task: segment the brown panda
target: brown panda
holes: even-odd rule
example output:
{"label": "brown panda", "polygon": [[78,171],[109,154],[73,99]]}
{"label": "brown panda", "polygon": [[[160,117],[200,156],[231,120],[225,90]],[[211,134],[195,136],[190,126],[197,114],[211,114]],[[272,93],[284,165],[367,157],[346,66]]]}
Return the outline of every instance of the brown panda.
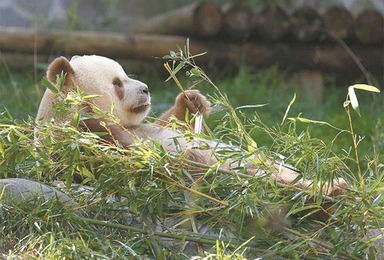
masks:
{"label": "brown panda", "polygon": [[[213,149],[195,149],[196,139],[191,142],[182,137],[180,133],[163,126],[172,115],[181,120],[186,120],[186,110],[190,117],[199,112],[205,115],[209,113],[211,109],[210,104],[205,97],[196,90],[189,90],[177,96],[174,106],[167,111],[153,124],[142,122],[150,110],[151,100],[148,86],[140,81],[129,78],[121,66],[115,61],[105,57],[91,55],[93,56],[75,56],[69,61],[63,57],[55,59],[47,69],[47,78],[53,85],[57,85],[57,75],[62,73],[66,75],[62,90],[64,96],[78,88],[87,95],[98,95],[91,101],[101,110],[107,112],[111,111],[114,117],[118,118],[119,124],[109,118],[84,120],[83,125],[92,132],[99,132],[103,131],[108,133],[104,138],[112,143],[116,141],[126,147],[130,146],[138,137],[147,140],[155,140],[164,146],[169,151],[176,150],[175,138],[177,140],[177,146],[186,152],[186,158],[197,162],[211,165],[217,162],[213,152],[214,148],[220,146],[216,142],[197,139],[201,143]],[[267,162],[274,173],[270,177],[281,183],[288,184],[295,182],[295,186],[306,188],[311,187],[311,182],[306,180],[296,182],[299,174],[287,167],[283,167],[271,162]],[[55,113],[54,104],[56,99],[55,94],[48,88],[41,101],[36,119],[38,123],[50,122]],[[341,179],[336,182],[337,185],[327,189],[326,193],[339,193],[343,190],[339,187],[347,184]],[[63,123],[72,119],[72,115],[68,114],[55,119],[57,123]],[[250,174],[262,174],[261,170],[249,165],[246,171]],[[90,109],[85,107],[83,113],[92,113]],[[220,167],[230,168],[230,161]],[[107,124],[100,124],[101,120]]]}

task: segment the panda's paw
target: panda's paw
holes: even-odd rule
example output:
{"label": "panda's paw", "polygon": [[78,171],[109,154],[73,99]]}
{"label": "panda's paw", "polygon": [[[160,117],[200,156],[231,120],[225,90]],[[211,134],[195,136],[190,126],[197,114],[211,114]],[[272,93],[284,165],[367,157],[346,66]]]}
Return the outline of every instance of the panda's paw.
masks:
{"label": "panda's paw", "polygon": [[204,115],[206,115],[210,113],[211,109],[211,105],[204,95],[203,95],[197,90],[187,90],[183,93],[181,93],[177,96],[176,101],[176,105],[177,109],[188,109],[190,113],[195,114],[199,112],[200,113]]}

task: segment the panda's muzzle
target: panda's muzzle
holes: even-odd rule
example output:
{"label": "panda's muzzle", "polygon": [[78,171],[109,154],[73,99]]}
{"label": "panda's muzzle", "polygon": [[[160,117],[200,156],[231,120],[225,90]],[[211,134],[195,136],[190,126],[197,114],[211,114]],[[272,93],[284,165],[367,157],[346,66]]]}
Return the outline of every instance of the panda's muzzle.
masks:
{"label": "panda's muzzle", "polygon": [[140,99],[137,106],[134,107],[130,110],[134,113],[140,113],[145,112],[150,108],[151,104],[151,102],[150,97],[148,93],[148,88],[147,90],[145,99],[144,97],[140,98]]}

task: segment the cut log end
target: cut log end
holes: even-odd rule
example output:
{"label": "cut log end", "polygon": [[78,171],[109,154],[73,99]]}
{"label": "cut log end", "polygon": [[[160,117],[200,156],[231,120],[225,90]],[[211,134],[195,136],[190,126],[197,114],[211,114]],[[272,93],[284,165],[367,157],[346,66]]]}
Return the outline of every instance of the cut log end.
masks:
{"label": "cut log end", "polygon": [[214,3],[206,2],[201,3],[197,2],[192,4],[151,18],[145,19],[128,30],[128,33],[146,33],[182,35],[205,37],[213,37],[218,34],[221,28],[222,18],[220,6]]}
{"label": "cut log end", "polygon": [[224,33],[232,37],[237,37],[244,38],[248,36],[251,32],[253,28],[253,12],[251,7],[242,3],[236,3],[224,8],[223,29]]}
{"label": "cut log end", "polygon": [[291,17],[292,32],[295,38],[301,41],[311,41],[319,39],[323,25],[322,17],[313,9],[309,7],[305,6],[296,10]]}
{"label": "cut log end", "polygon": [[261,12],[258,19],[256,20],[255,29],[256,34],[266,38],[266,39],[275,41],[280,39],[287,35],[290,29],[290,23],[289,18],[285,11],[281,8],[277,6],[269,6],[264,9]]}
{"label": "cut log end", "polygon": [[194,16],[195,25],[194,29],[197,34],[204,37],[214,36],[220,31],[222,23],[222,16],[220,7],[216,4],[207,2],[201,4],[195,9]]}
{"label": "cut log end", "polygon": [[365,44],[375,44],[379,43],[383,41],[384,33],[384,21],[383,17],[380,12],[373,9],[366,9],[357,15],[354,25],[355,35],[359,41]]}
{"label": "cut log end", "polygon": [[353,26],[353,16],[348,10],[341,6],[335,6],[326,10],[322,15],[323,20],[325,29],[331,34],[334,36],[338,37],[341,39],[346,39],[350,36]]}

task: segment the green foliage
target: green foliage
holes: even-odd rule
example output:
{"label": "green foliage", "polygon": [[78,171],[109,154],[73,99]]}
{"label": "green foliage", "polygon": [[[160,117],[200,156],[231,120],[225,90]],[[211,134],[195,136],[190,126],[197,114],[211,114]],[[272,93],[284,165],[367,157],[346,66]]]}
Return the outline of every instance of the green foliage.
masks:
{"label": "green foliage", "polygon": [[38,104],[39,97],[38,93],[41,93],[40,89],[35,88],[35,85],[33,79],[33,74],[29,72],[27,73],[10,73],[4,69],[0,69],[0,93],[1,91],[0,100],[0,111],[2,111],[4,107],[8,108],[12,115],[16,118],[25,119],[29,116],[35,117],[36,113]]}
{"label": "green foliage", "polygon": [[[262,162],[269,157],[280,161],[283,154],[284,160],[300,170],[303,176],[313,179],[315,185],[322,187],[339,176],[350,182],[347,193],[334,199],[324,196],[316,190],[304,191],[288,186],[279,185],[262,176],[248,176],[241,166],[235,171],[223,170],[217,167],[197,164],[186,160],[183,153],[169,153],[159,143],[152,144],[139,140],[129,148],[114,146],[104,142],[97,133],[80,132],[77,128],[81,118],[79,112],[82,105],[94,97],[77,92],[62,98],[56,109],[64,114],[73,113],[72,122],[66,125],[38,125],[30,118],[23,121],[14,118],[5,109],[0,118],[0,178],[18,177],[29,178],[58,187],[76,200],[78,208],[67,208],[56,201],[36,201],[32,210],[29,204],[13,205],[0,203],[0,241],[2,257],[85,259],[89,258],[166,259],[190,259],[193,254],[196,259],[301,258],[345,258],[349,259],[374,258],[375,250],[371,241],[364,239],[367,229],[383,227],[383,215],[384,168],[382,154],[384,121],[375,120],[373,129],[369,130],[373,137],[360,140],[357,133],[364,128],[358,125],[377,117],[365,114],[363,108],[369,103],[360,98],[362,117],[355,117],[347,108],[342,116],[335,116],[333,111],[324,112],[330,119],[318,120],[308,115],[304,116],[297,111],[298,107],[306,111],[305,107],[300,107],[299,96],[288,95],[276,101],[275,90],[284,83],[276,67],[256,76],[244,68],[234,80],[221,83],[219,89],[199,67],[195,65],[187,49],[169,54],[173,61],[174,77],[185,71],[191,85],[212,94],[211,101],[220,111],[213,115],[208,123],[215,128],[207,137],[220,139],[238,146],[238,149],[226,149],[218,153],[219,157],[242,161],[246,159],[269,172]],[[323,221],[315,220],[311,217],[322,215],[324,208],[332,212],[331,217]],[[256,86],[251,92],[237,91],[239,86]],[[324,139],[315,135],[323,129],[331,136]],[[194,249],[192,253],[182,251],[186,242],[194,242],[198,247],[187,244],[187,249]],[[95,116],[108,117],[112,116],[94,108]],[[360,148],[367,142],[376,147],[371,150]],[[34,134],[39,136],[40,145],[35,146]],[[194,171],[186,171],[186,164],[195,166]],[[198,234],[197,228],[208,230],[207,234]],[[240,99],[228,100],[236,94],[241,95]],[[74,183],[81,176],[81,185]],[[187,137],[193,137],[194,133],[187,133]],[[265,122],[273,119],[274,125]],[[338,145],[346,151],[341,153]],[[47,88],[53,87],[45,81]]]}

